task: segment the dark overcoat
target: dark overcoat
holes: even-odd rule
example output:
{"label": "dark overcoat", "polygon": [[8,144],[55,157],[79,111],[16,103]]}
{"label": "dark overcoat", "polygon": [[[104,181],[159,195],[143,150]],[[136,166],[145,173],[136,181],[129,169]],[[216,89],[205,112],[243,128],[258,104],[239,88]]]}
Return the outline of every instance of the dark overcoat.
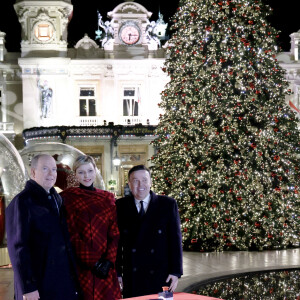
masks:
{"label": "dark overcoat", "polygon": [[69,300],[78,299],[78,295],[76,285],[76,272],[74,259],[72,255],[63,206],[61,206],[59,214],[55,201],[55,199],[58,203],[62,200],[53,187],[49,194],[39,185],[33,180],[27,181],[25,189],[13,199],[6,209],[6,222],[7,242],[8,250],[14,273],[15,300],[22,300],[24,294],[38,290],[40,295],[40,300]]}
{"label": "dark overcoat", "polygon": [[120,232],[120,239],[117,260],[117,268],[118,274],[123,276],[123,294],[124,298],[158,293],[162,291],[162,286],[167,285],[166,280],[169,274],[177,275],[178,276],[182,275],[182,241],[180,227],[180,222],[177,204],[175,200],[169,197],[157,195],[151,191],[151,199],[146,213],[140,222],[134,199],[132,196],[119,199],[116,203],[117,207],[118,224]]}

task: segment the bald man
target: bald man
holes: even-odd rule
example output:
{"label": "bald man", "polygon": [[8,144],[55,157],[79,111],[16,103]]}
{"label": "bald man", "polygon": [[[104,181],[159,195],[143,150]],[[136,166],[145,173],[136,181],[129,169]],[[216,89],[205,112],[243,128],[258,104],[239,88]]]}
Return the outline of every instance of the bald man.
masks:
{"label": "bald man", "polygon": [[62,202],[61,198],[53,187],[57,177],[57,169],[55,160],[50,155],[42,154],[34,157],[31,162],[31,179],[27,182],[24,190],[17,195],[13,199],[6,209],[6,222],[7,242],[8,250],[14,273],[15,300],[36,300],[40,299],[45,300],[77,300],[79,297],[75,266],[69,240]]}

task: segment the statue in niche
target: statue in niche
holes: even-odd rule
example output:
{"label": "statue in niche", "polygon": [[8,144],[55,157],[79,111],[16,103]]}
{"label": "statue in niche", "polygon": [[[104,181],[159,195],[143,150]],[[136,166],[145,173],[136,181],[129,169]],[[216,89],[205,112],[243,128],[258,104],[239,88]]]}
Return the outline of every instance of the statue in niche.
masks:
{"label": "statue in niche", "polygon": [[[114,35],[114,30],[112,26],[110,21],[107,21],[103,22],[101,14],[97,10],[98,16],[98,30],[94,33],[96,33],[96,38],[95,36],[96,41],[98,38],[101,42],[101,46],[104,47],[107,43],[111,43],[113,41]],[[100,29],[101,27],[102,29],[102,30]]]}
{"label": "statue in niche", "polygon": [[52,88],[49,87],[48,82],[49,81],[45,80],[42,86],[40,83],[40,79],[38,82],[38,88],[40,89],[41,93],[41,118],[48,118],[50,113],[50,109],[52,101],[53,92]]}

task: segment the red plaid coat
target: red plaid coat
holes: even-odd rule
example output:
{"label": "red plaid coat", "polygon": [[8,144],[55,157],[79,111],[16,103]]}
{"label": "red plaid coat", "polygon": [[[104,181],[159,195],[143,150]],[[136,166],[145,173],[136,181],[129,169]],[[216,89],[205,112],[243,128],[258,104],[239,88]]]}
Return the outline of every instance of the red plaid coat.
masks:
{"label": "red plaid coat", "polygon": [[92,274],[91,270],[100,257],[104,257],[115,263],[119,237],[119,233],[117,223],[115,201],[113,194],[103,190],[97,189],[95,191],[82,189],[78,187],[72,187],[67,189],[60,194],[63,198],[67,211],[67,219],[70,236],[77,260],[78,272],[79,279],[84,296],[84,300],[112,300],[121,298],[119,286],[115,269],[111,269],[107,279],[99,279]]}

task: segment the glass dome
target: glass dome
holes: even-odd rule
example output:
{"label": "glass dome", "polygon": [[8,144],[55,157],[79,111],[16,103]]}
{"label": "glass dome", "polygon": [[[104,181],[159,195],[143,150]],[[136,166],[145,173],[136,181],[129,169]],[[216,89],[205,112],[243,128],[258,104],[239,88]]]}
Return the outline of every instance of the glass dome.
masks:
{"label": "glass dome", "polygon": [[28,179],[23,161],[17,150],[11,142],[0,132],[0,247],[3,242],[4,238],[5,212],[5,207],[8,205],[15,195],[19,193],[24,188],[26,180]]}
{"label": "glass dome", "polygon": [[5,197],[6,205],[12,200],[14,196],[24,189],[25,184],[29,177],[26,171],[24,164],[20,155],[17,150],[14,146],[4,135],[0,133],[0,194]]}
{"label": "glass dome", "polygon": [[[50,155],[56,160],[58,173],[57,174],[57,178],[55,186],[58,191],[63,190],[68,187],[74,186],[78,185],[77,181],[72,170],[72,166],[74,161],[79,155],[83,155],[84,153],[72,146],[65,144],[54,142],[42,142],[44,143],[39,143],[25,147],[20,153],[28,173],[30,175],[30,162],[33,157],[38,154],[44,153]],[[94,186],[101,189],[105,189],[104,182],[99,170],[97,168],[97,173],[95,182]]]}

